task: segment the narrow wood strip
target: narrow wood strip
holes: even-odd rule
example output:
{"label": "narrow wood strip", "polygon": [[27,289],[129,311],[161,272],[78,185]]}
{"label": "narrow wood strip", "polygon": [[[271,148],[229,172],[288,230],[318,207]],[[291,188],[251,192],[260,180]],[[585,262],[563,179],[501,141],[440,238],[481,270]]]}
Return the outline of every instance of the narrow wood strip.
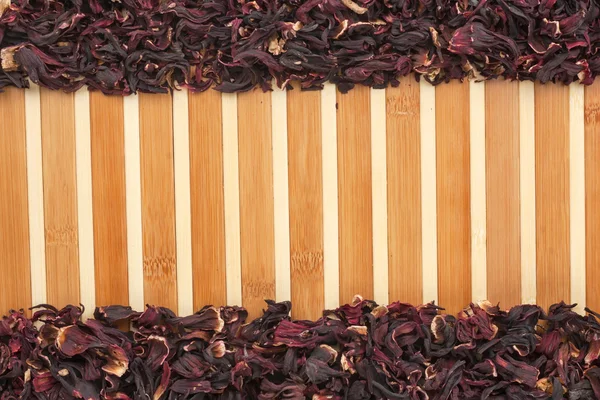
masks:
{"label": "narrow wood strip", "polygon": [[468,305],[472,298],[471,281],[471,225],[470,202],[470,141],[469,84],[453,81],[436,87],[437,180],[438,259],[439,301],[448,313],[455,314]]}
{"label": "narrow wood strip", "polygon": [[145,306],[144,295],[144,283],[142,232],[142,214],[140,145],[139,97],[132,95],[123,98],[124,126],[124,137],[126,196],[127,233],[128,283],[129,305],[136,310],[143,310]]}
{"label": "narrow wood strip", "polygon": [[323,253],[324,307],[329,310],[338,306],[340,301],[339,232],[338,180],[337,131],[337,119],[332,117],[337,114],[336,87],[332,84],[326,84],[321,92],[321,123],[322,145],[322,175],[323,205]]}
{"label": "narrow wood strip", "polygon": [[177,294],[179,315],[189,315],[194,312],[193,293],[192,250],[191,221],[191,190],[190,169],[189,116],[188,93],[187,89],[173,92],[173,140],[174,162],[175,210],[177,269]]}
{"label": "narrow wood strip", "polygon": [[125,174],[125,151],[123,97],[117,96],[108,96],[96,91],[90,93],[91,164],[94,238],[95,294],[97,305],[102,306],[113,304],[129,305],[128,271],[126,195]]}
{"label": "narrow wood strip", "polygon": [[338,145],[339,236],[340,272],[340,303],[344,304],[352,301],[353,296],[360,295],[366,298],[373,298],[373,256],[371,158],[371,139],[370,124],[365,115],[370,115],[369,87],[358,86],[347,94],[337,93],[338,109],[337,115]]}
{"label": "narrow wood strip", "polygon": [[[228,304],[227,293],[225,245],[224,187],[223,174],[224,165],[223,146],[221,93],[211,90],[206,92],[189,94],[189,131],[191,194],[191,214],[194,299],[194,309],[198,310],[209,303],[218,306]],[[226,118],[235,119],[236,109],[232,114],[228,114]],[[237,145],[234,151],[237,168]],[[238,251],[239,255],[239,222],[238,224]]]}
{"label": "narrow wood strip", "polygon": [[570,264],[569,247],[570,240],[569,229],[569,147],[569,87],[559,84],[543,84],[535,83],[535,96],[537,100],[535,105],[536,201],[537,247],[537,303],[544,308],[561,301],[570,302]]}
{"label": "narrow wood strip", "polygon": [[229,94],[223,93],[222,99],[223,153],[224,198],[226,269],[227,299],[227,304],[241,306],[242,300],[241,244],[240,221],[240,198],[239,185],[240,181],[239,170],[238,107],[237,94]]}
{"label": "narrow wood strip", "polygon": [[92,318],[96,305],[94,239],[94,230],[92,196],[92,172],[91,159],[90,104],[89,90],[80,90],[74,94],[75,120],[76,153],[77,205],[79,258],[80,274],[79,279],[80,301],[85,307],[83,318]]}
{"label": "narrow wood strip", "polygon": [[80,273],[78,257],[77,185],[76,168],[76,149],[74,105],[73,95],[47,89],[41,89],[41,116],[43,163],[44,201],[47,281],[47,301],[59,308],[69,304],[80,304]]}
{"label": "narrow wood strip", "polygon": [[438,257],[437,226],[437,197],[436,120],[436,91],[434,87],[422,79],[419,86],[420,140],[421,177],[422,249],[422,280],[423,302],[438,302]]}
{"label": "narrow wood strip", "polygon": [[600,80],[585,88],[585,200],[586,204],[585,208],[586,218],[585,226],[586,232],[586,280],[587,286],[586,294],[587,306],[595,311],[600,310],[600,290],[598,290],[598,283],[600,279],[600,227],[600,189]]}
{"label": "narrow wood strip", "polygon": [[570,294],[570,302],[578,304],[574,310],[582,314],[586,305],[586,279],[585,200],[585,154],[584,99],[585,93],[583,85],[574,84],[569,86],[569,167],[570,242],[570,277],[571,281]]}
{"label": "narrow wood strip", "polygon": [[533,82],[519,82],[519,161],[520,223],[521,269],[521,302],[525,304],[535,304],[537,297],[536,270],[537,272],[536,237],[536,195],[535,190],[536,186],[535,143],[535,91]]}
{"label": "narrow wood strip", "polygon": [[294,85],[294,89],[287,92],[287,106],[288,146],[287,151],[289,159],[289,218],[291,262],[291,283],[292,317],[296,319],[316,319],[320,317],[325,306],[324,297],[330,288],[324,284],[323,219],[323,140],[321,132],[321,94],[317,91],[301,91],[299,85]]}
{"label": "narrow wood strip", "polygon": [[[421,166],[420,103],[420,84],[411,76],[400,79],[400,86],[387,88],[386,98],[387,142],[387,186],[389,258],[389,300],[419,304],[423,303],[422,232]],[[435,158],[433,158],[433,171],[435,174]],[[378,207],[374,203],[374,210]],[[434,151],[431,157],[436,156]],[[427,301],[434,300],[430,297]],[[438,292],[436,287],[433,291]]]}
{"label": "narrow wood strip", "polygon": [[265,93],[258,89],[238,95],[239,172],[241,252],[242,282],[242,294],[243,304],[252,319],[262,315],[261,311],[266,308],[265,300],[275,298],[274,206],[273,201],[273,168],[271,118],[271,93]]}
{"label": "narrow wood strip", "polygon": [[519,82],[500,81],[486,81],[485,97],[486,129],[486,164],[484,169],[486,174],[487,235],[487,299],[494,304],[499,304],[504,310],[521,302],[521,269],[519,196]]}
{"label": "narrow wood strip", "polygon": [[372,199],[373,264],[374,284],[373,291],[374,295],[373,299],[380,304],[388,304],[389,300],[388,241],[388,218],[387,195],[387,165],[386,142],[386,91],[379,89],[370,89],[371,113],[370,117],[371,127],[371,165]]}
{"label": "narrow wood strip", "polygon": [[275,88],[271,94],[272,151],[274,206],[274,230],[275,264],[275,296],[277,301],[291,300],[290,241],[289,189],[288,178],[288,151],[287,106],[286,91]]}
{"label": "narrow wood strip", "polygon": [[470,140],[469,147],[470,162],[471,226],[471,296],[473,302],[479,302],[487,299],[487,269],[486,246],[487,237],[486,220],[486,170],[485,166],[486,158],[485,84],[481,82],[469,81],[469,113],[470,119],[469,126]]}
{"label": "narrow wood strip", "polygon": [[148,94],[139,94],[141,183],[144,284],[144,299],[147,304],[165,306],[177,313],[177,267],[175,235],[174,172],[172,95]]}
{"label": "narrow wood strip", "polygon": [[30,82],[30,88],[25,91],[25,115],[27,159],[27,184],[29,220],[29,254],[31,274],[31,306],[47,303],[46,264],[44,202],[42,155],[41,122],[41,103],[39,86]]}
{"label": "narrow wood strip", "polygon": [[31,305],[31,276],[30,269],[28,207],[26,137],[25,106],[24,92],[16,88],[4,88],[5,92],[0,95],[0,163],[0,231],[2,235],[0,242],[0,280],[5,283],[0,294],[0,312],[3,316],[11,309],[28,309]]}

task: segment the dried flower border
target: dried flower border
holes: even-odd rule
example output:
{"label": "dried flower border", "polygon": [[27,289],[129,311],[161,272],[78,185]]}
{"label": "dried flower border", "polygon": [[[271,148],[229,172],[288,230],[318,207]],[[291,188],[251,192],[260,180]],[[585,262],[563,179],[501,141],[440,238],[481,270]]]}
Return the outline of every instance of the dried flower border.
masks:
{"label": "dried flower border", "polygon": [[[536,305],[518,305],[506,312],[488,303],[472,304],[455,318],[441,313],[441,308],[431,304],[416,307],[398,302],[383,306],[357,296],[352,303],[324,313],[318,321],[292,321],[289,317],[291,303],[267,301],[269,307],[260,318],[246,324],[247,311],[238,307],[206,307],[191,316],[177,317],[170,309],[150,306],[142,314],[122,305],[96,308],[93,319],[81,322],[82,309],[71,305],[61,310],[43,304],[30,320],[21,312],[12,311],[0,321],[0,399],[66,399],[107,400],[310,399],[314,400],[427,399],[600,399],[600,325],[594,312],[582,317],[564,303],[551,306],[547,314]],[[114,327],[128,320],[132,329],[124,333]]]}
{"label": "dried flower border", "polygon": [[273,78],[279,87],[287,86],[290,81],[299,81],[304,89],[319,89],[327,81],[335,83],[343,93],[357,84],[379,87],[398,84],[397,78],[412,73],[434,84],[465,78],[488,79],[498,78],[590,84],[600,72],[600,26],[598,1],[592,0],[226,0],[0,0],[0,89],[6,86],[28,87],[27,78],[43,87],[73,91],[86,85],[106,93],[165,92],[182,86],[199,92],[212,86],[223,92],[247,91],[256,86],[269,91]]}

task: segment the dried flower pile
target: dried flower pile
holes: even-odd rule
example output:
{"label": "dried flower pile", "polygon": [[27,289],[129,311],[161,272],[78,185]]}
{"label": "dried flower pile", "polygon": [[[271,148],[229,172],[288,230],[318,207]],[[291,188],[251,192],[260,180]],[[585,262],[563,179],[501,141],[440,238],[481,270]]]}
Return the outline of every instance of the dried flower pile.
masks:
{"label": "dried flower pile", "polygon": [[73,91],[85,85],[106,93],[165,92],[180,86],[201,92],[212,86],[223,92],[245,91],[257,86],[267,91],[273,82],[282,88],[292,80],[300,81],[303,88],[321,88],[326,81],[334,82],[343,93],[358,84],[380,87],[398,84],[397,78],[412,72],[434,84],[456,79],[472,78],[484,79],[499,78],[591,84],[600,71],[600,12],[597,0],[221,0],[0,0],[0,88],[10,85],[28,87],[27,77],[43,87]]}
{"label": "dried flower pile", "polygon": [[[95,318],[81,322],[82,308],[69,306],[61,310],[45,305],[29,319],[20,312],[12,312],[0,322],[0,399],[87,399],[128,400],[289,399],[338,400],[399,399],[600,399],[600,325],[594,312],[582,317],[564,303],[553,305],[547,314],[536,305],[519,305],[506,312],[488,303],[471,305],[456,318],[442,313],[433,303],[417,307],[398,302],[385,306],[357,297],[352,303],[324,313],[318,321],[294,321],[289,318],[290,302],[270,303],[262,317],[246,324],[247,311],[238,307],[206,307],[191,316],[178,317],[167,308],[149,307],[141,313],[122,306],[99,307],[95,311]],[[132,330],[124,332],[114,326],[120,321],[130,321]]]}

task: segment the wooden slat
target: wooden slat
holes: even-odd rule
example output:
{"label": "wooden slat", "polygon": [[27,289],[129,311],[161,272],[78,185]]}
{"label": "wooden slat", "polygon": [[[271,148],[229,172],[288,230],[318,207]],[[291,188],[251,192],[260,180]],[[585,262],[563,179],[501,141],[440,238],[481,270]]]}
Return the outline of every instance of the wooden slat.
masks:
{"label": "wooden slat", "polygon": [[221,94],[215,91],[207,91],[202,93],[189,95],[190,163],[193,274],[194,278],[194,309],[197,310],[207,304],[223,305],[227,303],[225,264],[224,202],[223,195],[223,151],[221,113]]}
{"label": "wooden slat", "polygon": [[0,242],[0,281],[6,283],[0,293],[0,315],[4,315],[10,309],[31,308],[31,276],[29,248],[29,233],[26,148],[25,107],[24,92],[16,88],[7,88],[0,96],[0,154],[0,232],[2,232]]}
{"label": "wooden slat", "polygon": [[250,319],[259,316],[266,307],[264,299],[274,299],[275,293],[273,179],[271,121],[271,95],[257,89],[250,92],[238,94],[239,170],[241,249],[242,283],[242,294],[243,304],[248,310]]}
{"label": "wooden slat", "polygon": [[288,109],[288,138],[290,233],[291,270],[293,317],[300,319],[315,319],[320,316],[324,307],[323,246],[323,200],[322,167],[322,149],[320,93],[313,91],[301,92],[297,85],[294,90],[288,91],[287,97]]}
{"label": "wooden slat", "polygon": [[47,286],[47,301],[59,308],[68,304],[78,304],[80,300],[79,281],[77,207],[74,108],[73,95],[41,88],[41,114],[43,165],[45,223]]}
{"label": "wooden slat", "polygon": [[585,158],[586,234],[586,260],[587,306],[596,311],[600,310],[600,291],[597,284],[600,280],[600,193],[600,82],[596,81],[593,85],[586,87],[585,96]]}
{"label": "wooden slat", "polygon": [[411,77],[402,78],[399,88],[387,88],[386,103],[387,125],[387,158],[389,273],[389,296],[391,301],[398,300],[415,304],[421,304],[423,300],[422,251],[421,179],[420,90],[420,85]]}
{"label": "wooden slat", "polygon": [[543,85],[536,83],[535,89],[536,105],[535,109],[536,187],[537,266],[537,301],[540,306],[545,307],[562,300],[568,303],[570,290],[569,215],[569,88],[564,85],[547,84]]}
{"label": "wooden slat", "polygon": [[366,298],[373,298],[373,254],[372,229],[371,149],[370,124],[369,118],[370,114],[369,87],[359,86],[346,94],[337,93],[338,108],[337,117],[338,148],[339,238],[340,282],[340,304],[350,303],[354,295],[360,295]]}
{"label": "wooden slat", "polygon": [[485,107],[486,117],[486,175],[487,231],[487,286],[488,298],[493,304],[500,303],[501,308],[508,308],[521,302],[521,278],[519,177],[519,83],[506,81],[488,81],[486,85]]}
{"label": "wooden slat", "polygon": [[139,99],[140,125],[141,193],[142,203],[143,255],[144,275],[144,294],[146,303],[167,307],[177,312],[176,258],[173,155],[172,106],[171,95],[141,94]]}
{"label": "wooden slat", "polygon": [[90,92],[90,112],[92,167],[92,180],[95,264],[96,302],[98,306],[113,304],[127,305],[129,301],[127,259],[127,218],[126,214],[124,128],[123,99],[118,96],[106,96],[99,92]]}
{"label": "wooden slat", "polygon": [[438,252],[439,302],[450,313],[456,313],[471,302],[471,259],[470,204],[469,101],[469,83],[454,81],[436,87],[437,191]]}

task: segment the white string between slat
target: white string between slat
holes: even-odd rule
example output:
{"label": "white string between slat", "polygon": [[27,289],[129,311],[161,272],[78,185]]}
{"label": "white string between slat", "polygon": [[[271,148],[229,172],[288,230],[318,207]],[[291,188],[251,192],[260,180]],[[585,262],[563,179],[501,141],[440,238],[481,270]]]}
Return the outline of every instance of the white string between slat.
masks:
{"label": "white string between slat", "polygon": [[191,210],[190,152],[189,139],[189,114],[188,89],[183,89],[173,92],[173,131],[175,203],[176,235],[178,311],[179,315],[189,315],[193,313],[193,280],[192,257]]}
{"label": "white string between slat", "polygon": [[388,237],[387,174],[386,118],[386,91],[381,89],[370,89],[370,96],[371,145],[372,199],[373,251],[373,266],[374,300],[380,304],[389,304]]}
{"label": "white string between slat", "polygon": [[533,82],[519,82],[519,91],[520,155],[520,196],[521,250],[521,301],[526,304],[536,304],[536,281],[537,277],[536,266],[536,225],[535,160],[535,92]]}
{"label": "white string between slat", "polygon": [[143,311],[145,306],[144,295],[144,287],[142,235],[142,218],[140,144],[139,99],[137,95],[125,96],[123,104],[124,114],[125,160],[126,200],[127,224],[128,264],[128,275],[129,305],[136,310]]}
{"label": "white string between slat", "polygon": [[239,180],[239,157],[238,134],[238,111],[236,94],[222,93],[223,157],[224,195],[225,237],[227,305],[242,306],[241,258],[240,205]]}
{"label": "white string between slat", "polygon": [[434,301],[438,302],[437,221],[436,152],[436,126],[435,87],[421,79],[420,86],[420,122],[421,144],[421,196],[422,218],[422,256],[423,303]]}
{"label": "white string between slat", "polygon": [[95,269],[92,188],[91,144],[90,107],[89,90],[83,89],[76,92],[74,96],[75,118],[76,152],[77,200],[78,222],[78,242],[80,290],[80,301],[85,307],[84,318],[89,318],[93,316],[93,312],[96,306],[95,289]]}
{"label": "white string between slat", "polygon": [[272,127],[273,183],[274,197],[274,224],[275,266],[275,279],[276,283],[275,292],[277,301],[291,300],[290,238],[289,196],[288,153],[287,110],[287,92],[276,87],[271,94],[272,113],[271,111]]}
{"label": "white string between slat", "polygon": [[40,88],[30,81],[30,89],[25,91],[26,140],[27,156],[27,174],[28,196],[30,252],[32,306],[47,303],[46,268],[44,205],[42,156],[41,117]]}
{"label": "white string between slat", "polygon": [[338,210],[338,172],[337,149],[337,126],[336,87],[332,84],[326,84],[321,93],[321,109],[323,185],[323,235],[324,257],[323,261],[324,273],[324,308],[333,309],[339,305],[339,240],[338,223],[339,219]]}

